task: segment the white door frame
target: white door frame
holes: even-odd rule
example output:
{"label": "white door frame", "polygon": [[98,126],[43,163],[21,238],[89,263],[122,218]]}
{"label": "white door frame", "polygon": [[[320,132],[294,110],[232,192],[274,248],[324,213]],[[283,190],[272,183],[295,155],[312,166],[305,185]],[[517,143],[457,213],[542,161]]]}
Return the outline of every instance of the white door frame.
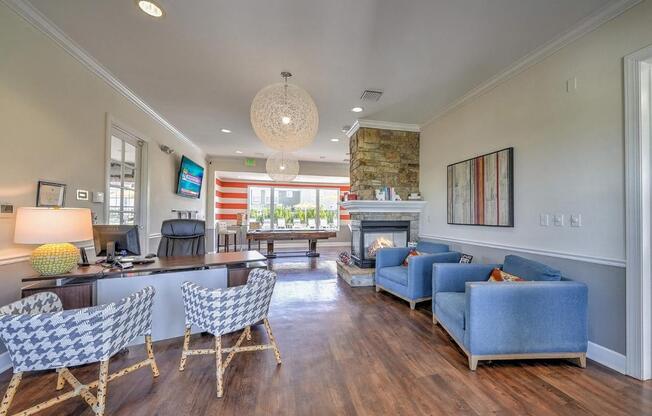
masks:
{"label": "white door frame", "polygon": [[652,62],[652,45],[625,57],[624,62],[625,135],[626,199],[626,313],[627,345],[626,358],[628,375],[643,380],[652,379],[652,271],[650,258],[652,245],[651,153],[650,119]]}
{"label": "white door frame", "polygon": [[138,215],[141,250],[141,254],[150,253],[149,243],[150,237],[149,228],[149,202],[150,198],[149,179],[148,146],[150,139],[116,118],[111,114],[107,112],[106,117],[105,168],[105,198],[104,209],[104,222],[108,224],[108,207],[110,171],[111,132],[112,126],[116,126],[120,129],[139,139],[143,142],[142,148],[140,149],[141,159],[139,199]]}

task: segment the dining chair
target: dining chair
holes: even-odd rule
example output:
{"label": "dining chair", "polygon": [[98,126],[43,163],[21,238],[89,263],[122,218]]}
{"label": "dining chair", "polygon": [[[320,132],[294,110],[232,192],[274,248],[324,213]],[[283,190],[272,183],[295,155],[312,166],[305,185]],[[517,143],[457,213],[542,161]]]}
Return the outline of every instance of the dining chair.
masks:
{"label": "dining chair", "polygon": [[[224,373],[236,353],[273,349],[278,366],[281,364],[280,352],[272,332],[271,326],[268,320],[268,311],[276,279],[276,273],[265,269],[255,269],[250,272],[246,285],[222,289],[208,289],[191,282],[183,282],[182,287],[182,294],[184,303],[186,324],[183,347],[179,370],[184,371],[187,357],[191,355],[208,354],[214,354],[216,362],[217,397],[222,397],[224,392],[223,379]],[[189,349],[191,326],[195,326],[203,331],[213,334],[215,339],[215,347],[207,349]],[[268,344],[241,346],[245,339],[251,340],[251,326],[262,321],[269,340]],[[244,330],[234,345],[226,348],[222,346],[222,335]],[[227,358],[223,359],[222,355],[228,353]]]}
{"label": "dining chair", "polygon": [[[62,390],[67,382],[73,389],[23,411],[17,415],[29,415],[76,396],[81,396],[96,415],[101,416],[105,413],[108,382],[149,365],[155,378],[159,374],[152,347],[151,330],[153,297],[155,293],[151,286],[114,303],[74,310],[63,310],[61,301],[55,293],[43,292],[35,294],[0,308],[0,340],[5,344],[13,365],[13,375],[0,406],[0,416],[6,416],[25,371],[57,370],[56,390]],[[109,375],[109,361],[112,356],[129,345],[136,337],[145,335],[146,359]],[[99,379],[83,385],[71,372],[68,367],[76,366],[100,362]],[[90,391],[96,388],[98,392],[94,396]]]}

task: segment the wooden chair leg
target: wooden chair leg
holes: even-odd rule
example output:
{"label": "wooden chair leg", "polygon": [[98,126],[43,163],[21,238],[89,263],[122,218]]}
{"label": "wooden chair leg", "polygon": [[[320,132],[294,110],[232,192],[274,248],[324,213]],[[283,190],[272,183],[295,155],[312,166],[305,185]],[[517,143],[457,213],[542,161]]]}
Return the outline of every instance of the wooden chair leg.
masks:
{"label": "wooden chair leg", "polygon": [[251,332],[251,327],[249,326],[247,327],[246,328],[247,333],[246,335],[246,339],[247,341],[251,341],[252,337]]}
{"label": "wooden chair leg", "polygon": [[190,334],[190,328],[186,326],[184,333],[184,341],[183,346],[182,355],[179,368],[179,371],[184,371],[187,357],[187,353],[189,348]]}
{"label": "wooden chair leg", "polygon": [[152,340],[151,335],[146,335],[145,338],[145,343],[147,355],[150,362],[151,369],[153,374],[153,377],[158,377],[160,373],[159,372],[155,358],[153,350]]}
{"label": "wooden chair leg", "polygon": [[99,383],[97,389],[97,403],[96,407],[95,412],[97,416],[103,416],[105,412],[108,379],[109,375],[109,360],[105,360],[100,362]]}
{"label": "wooden chair leg", "polygon": [[411,310],[415,310],[416,304],[416,302],[412,301],[409,302],[410,308]]}
{"label": "wooden chair leg", "polygon": [[6,392],[0,405],[0,416],[6,416],[10,407],[18,387],[22,379],[23,372],[17,372],[19,373],[14,373],[6,391]]}
{"label": "wooden chair leg", "polygon": [[434,325],[437,325],[438,321],[437,317],[433,312],[432,320]]}
{"label": "wooden chair leg", "polygon": [[65,385],[65,379],[63,375],[63,369],[57,369],[57,375],[58,373],[56,389],[58,391],[63,389]]}
{"label": "wooden chair leg", "polygon": [[277,364],[281,364],[282,363],[279,349],[277,345],[271,329],[271,326],[267,318],[264,318],[263,322],[268,336],[271,344],[272,344],[274,353],[276,358]]}
{"label": "wooden chair leg", "polygon": [[468,358],[469,367],[471,371],[476,371],[478,363],[478,359],[474,357],[471,355],[469,355]]}
{"label": "wooden chair leg", "polygon": [[586,354],[583,354],[573,360],[580,368],[586,368]]}
{"label": "wooden chair leg", "polygon": [[217,397],[219,398],[223,397],[223,375],[224,371],[222,367],[222,351],[221,336],[215,336],[215,350],[216,368],[217,390]]}

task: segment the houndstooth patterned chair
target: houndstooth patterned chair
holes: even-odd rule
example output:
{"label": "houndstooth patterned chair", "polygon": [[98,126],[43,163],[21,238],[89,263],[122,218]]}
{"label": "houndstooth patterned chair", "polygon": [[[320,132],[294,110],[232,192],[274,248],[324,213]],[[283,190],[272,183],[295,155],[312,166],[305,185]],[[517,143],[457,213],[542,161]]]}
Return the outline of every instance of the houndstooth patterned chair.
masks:
{"label": "houndstooth patterned chair", "polygon": [[[179,370],[184,371],[187,355],[210,354],[215,354],[216,361],[217,397],[223,397],[223,373],[236,353],[241,352],[273,349],[277,363],[281,364],[280,353],[267,318],[268,311],[276,279],[276,273],[262,269],[255,269],[250,272],[247,285],[224,289],[209,290],[190,282],[184,282],[182,286],[182,294],[184,303],[186,324],[183,349]],[[193,325],[215,335],[215,349],[189,349],[190,332]],[[246,346],[241,346],[244,339],[251,340],[251,333],[250,326],[262,320],[269,339],[269,344]],[[221,335],[245,329],[234,346],[229,348],[223,348],[221,342]],[[229,353],[224,362],[222,358],[223,353]]]}
{"label": "houndstooth patterned chair", "polygon": [[[159,375],[152,348],[151,334],[152,306],[154,291],[153,287],[148,287],[115,303],[81,309],[63,311],[60,299],[53,293],[47,292],[39,293],[0,308],[0,338],[6,346],[12,361],[14,373],[0,407],[0,416],[6,416],[24,371],[36,371],[56,369],[58,376],[56,390],[62,390],[67,381],[74,389],[24,411],[20,415],[31,414],[78,395],[82,397],[97,415],[104,415],[108,382],[145,366],[149,365],[155,378]],[[112,374],[108,373],[109,358],[125,347],[136,337],[145,335],[147,359]],[[69,371],[67,367],[100,362],[99,380],[84,385]],[[97,386],[97,397],[89,391]]]}

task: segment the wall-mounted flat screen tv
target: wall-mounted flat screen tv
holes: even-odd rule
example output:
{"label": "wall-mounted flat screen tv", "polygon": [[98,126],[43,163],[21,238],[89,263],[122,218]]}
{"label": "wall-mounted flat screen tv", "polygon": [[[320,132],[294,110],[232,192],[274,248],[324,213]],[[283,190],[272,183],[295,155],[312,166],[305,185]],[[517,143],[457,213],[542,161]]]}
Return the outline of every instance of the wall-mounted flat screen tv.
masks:
{"label": "wall-mounted flat screen tv", "polygon": [[202,183],[204,172],[204,168],[185,156],[182,156],[178,177],[177,194],[181,196],[192,198],[200,198]]}

